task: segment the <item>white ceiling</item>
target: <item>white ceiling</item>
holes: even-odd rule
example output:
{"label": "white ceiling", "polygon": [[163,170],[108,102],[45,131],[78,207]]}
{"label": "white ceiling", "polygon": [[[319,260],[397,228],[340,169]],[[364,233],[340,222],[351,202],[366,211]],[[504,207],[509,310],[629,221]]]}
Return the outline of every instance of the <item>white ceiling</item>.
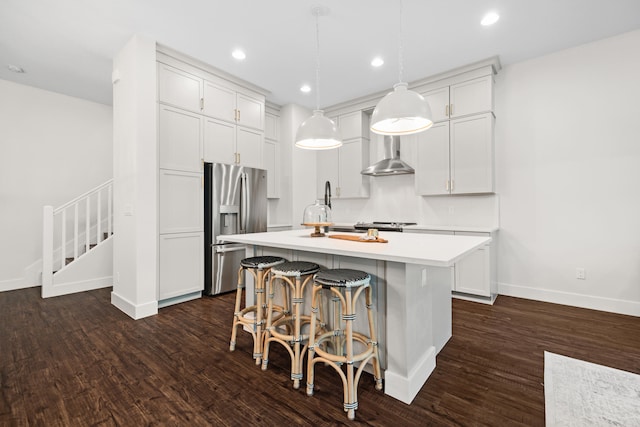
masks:
{"label": "white ceiling", "polygon": [[[329,15],[320,17],[320,107],[327,106],[392,87],[398,80],[399,1],[381,0],[91,0],[0,0],[0,78],[111,105],[111,66],[113,57],[134,33],[139,33],[269,90],[268,99],[278,104],[296,103],[311,108],[315,107],[315,93],[303,94],[298,90],[304,82],[315,88],[315,19],[311,12],[313,5],[329,7]],[[403,0],[404,80],[409,82],[498,54],[503,66],[523,60],[640,28],[640,0]],[[482,27],[479,23],[484,13],[496,10],[502,17],[493,27]],[[234,47],[243,47],[248,58],[240,63],[229,56]],[[376,54],[382,56],[386,64],[374,70],[369,63]],[[25,68],[26,74],[12,73],[6,68],[9,63]]]}

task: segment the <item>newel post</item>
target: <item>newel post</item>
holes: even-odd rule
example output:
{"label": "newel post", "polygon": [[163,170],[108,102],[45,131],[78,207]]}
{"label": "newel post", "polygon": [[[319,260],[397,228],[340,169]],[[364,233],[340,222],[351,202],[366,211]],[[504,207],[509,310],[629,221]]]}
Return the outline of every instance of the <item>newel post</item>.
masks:
{"label": "newel post", "polygon": [[42,263],[42,292],[41,296],[44,298],[50,296],[53,283],[53,227],[54,221],[53,206],[43,206],[43,237],[42,244],[43,248]]}

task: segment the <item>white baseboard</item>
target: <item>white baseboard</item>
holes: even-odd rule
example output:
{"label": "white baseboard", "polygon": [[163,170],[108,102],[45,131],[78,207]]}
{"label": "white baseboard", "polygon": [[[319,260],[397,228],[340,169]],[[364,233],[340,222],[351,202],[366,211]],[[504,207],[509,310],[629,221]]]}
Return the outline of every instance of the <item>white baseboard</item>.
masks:
{"label": "white baseboard", "polygon": [[435,347],[431,346],[428,350],[422,357],[417,365],[408,375],[408,377],[386,370],[384,374],[384,379],[385,394],[401,401],[406,404],[411,404],[411,403],[426,381],[435,368],[436,364],[436,358]]}
{"label": "white baseboard", "polygon": [[45,291],[43,288],[42,298],[54,297],[74,293],[111,287],[113,283],[112,276],[107,276],[105,277],[96,278],[85,280],[81,280],[73,282],[68,282],[61,284],[55,284],[51,286],[51,289]]}
{"label": "white baseboard", "polygon": [[111,303],[130,317],[136,320],[158,314],[158,302],[154,300],[143,304],[134,304],[123,297],[111,291]]}
{"label": "white baseboard", "polygon": [[5,280],[0,281],[0,292],[16,290],[21,289],[25,289],[27,288],[40,286],[40,283],[27,284],[26,278],[18,278]]}
{"label": "white baseboard", "polygon": [[590,309],[640,317],[640,303],[636,302],[567,292],[516,285],[505,283],[498,283],[498,291],[499,295],[503,295],[547,302]]}

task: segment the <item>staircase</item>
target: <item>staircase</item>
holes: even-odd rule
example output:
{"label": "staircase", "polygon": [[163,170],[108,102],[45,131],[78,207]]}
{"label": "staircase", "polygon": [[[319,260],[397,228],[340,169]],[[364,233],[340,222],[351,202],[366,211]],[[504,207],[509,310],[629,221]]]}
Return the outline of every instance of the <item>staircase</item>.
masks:
{"label": "staircase", "polygon": [[113,181],[108,181],[57,208],[50,206],[43,206],[43,246],[42,297],[44,298],[112,286],[113,244]]}

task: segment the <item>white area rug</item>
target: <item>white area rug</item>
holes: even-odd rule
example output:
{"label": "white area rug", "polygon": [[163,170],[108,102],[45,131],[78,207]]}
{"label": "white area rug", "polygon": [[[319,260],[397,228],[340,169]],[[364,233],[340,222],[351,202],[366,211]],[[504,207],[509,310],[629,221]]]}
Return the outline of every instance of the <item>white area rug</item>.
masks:
{"label": "white area rug", "polygon": [[545,351],[544,368],[546,427],[575,426],[640,426],[640,375],[635,374],[551,353]]}

